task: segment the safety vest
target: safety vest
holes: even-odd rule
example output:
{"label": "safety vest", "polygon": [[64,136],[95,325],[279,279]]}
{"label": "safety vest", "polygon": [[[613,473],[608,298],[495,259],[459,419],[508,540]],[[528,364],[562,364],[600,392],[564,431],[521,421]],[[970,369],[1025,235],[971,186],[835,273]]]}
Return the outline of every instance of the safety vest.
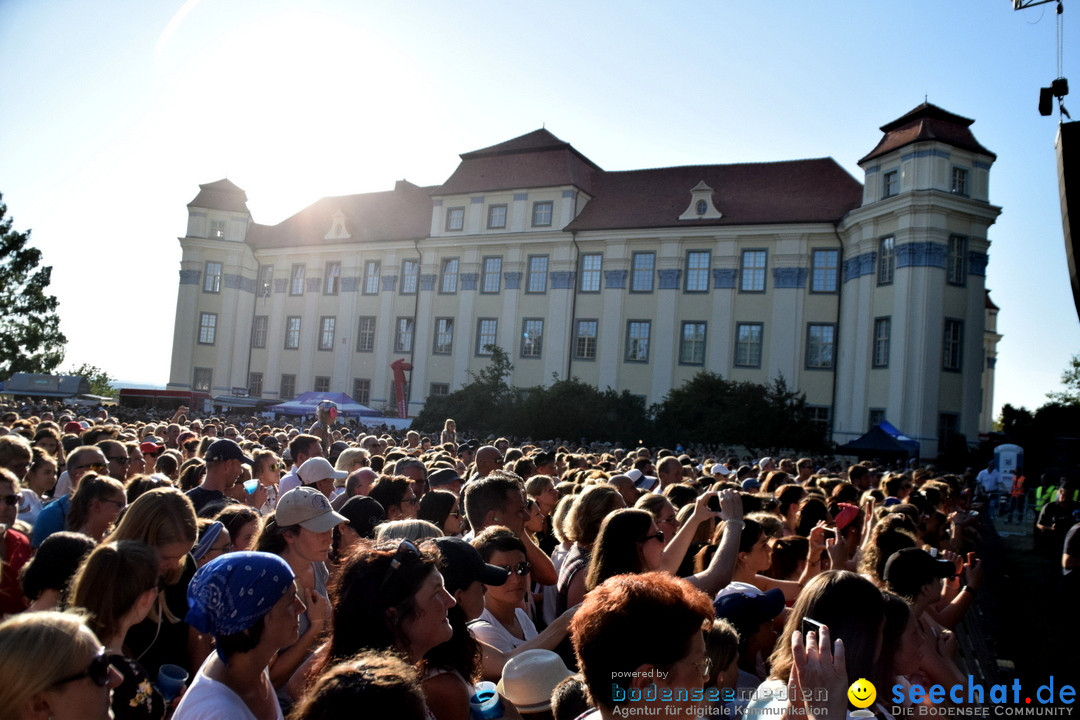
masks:
{"label": "safety vest", "polygon": [[1042,485],[1037,488],[1035,492],[1035,503],[1036,511],[1041,511],[1044,506],[1049,503],[1052,498],[1056,493],[1057,487],[1053,485]]}
{"label": "safety vest", "polygon": [[1022,475],[1015,475],[1012,483],[1011,494],[1012,497],[1020,497],[1024,495],[1024,489],[1025,477]]}

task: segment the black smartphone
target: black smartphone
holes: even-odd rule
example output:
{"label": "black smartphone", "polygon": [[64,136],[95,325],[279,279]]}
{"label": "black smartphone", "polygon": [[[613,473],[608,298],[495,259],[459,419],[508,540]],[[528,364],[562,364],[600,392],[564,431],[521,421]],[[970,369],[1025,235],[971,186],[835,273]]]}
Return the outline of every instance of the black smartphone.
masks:
{"label": "black smartphone", "polygon": [[801,629],[805,638],[812,631],[816,633],[820,637],[821,633],[821,629],[825,627],[825,625],[808,617],[804,617],[802,621]]}
{"label": "black smartphone", "polygon": [[720,500],[718,495],[714,495],[708,499],[707,504],[708,509],[713,512],[720,512]]}

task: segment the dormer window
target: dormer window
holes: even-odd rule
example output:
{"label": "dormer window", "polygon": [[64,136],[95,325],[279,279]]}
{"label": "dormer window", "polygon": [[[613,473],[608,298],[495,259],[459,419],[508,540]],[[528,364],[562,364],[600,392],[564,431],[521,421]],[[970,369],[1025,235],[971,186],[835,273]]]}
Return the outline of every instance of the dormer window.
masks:
{"label": "dormer window", "polygon": [[958,167],[952,167],[952,174],[951,193],[966,196],[969,194],[968,187],[968,173],[967,169]]}
{"label": "dormer window", "polygon": [[345,215],[340,209],[333,215],[330,229],[324,237],[325,240],[340,240],[349,239],[351,236],[347,229],[345,219]]}
{"label": "dormer window", "polygon": [[691,194],[690,202],[685,211],[679,216],[679,220],[690,220],[719,219],[724,216],[714,205],[714,190],[702,180],[690,190]]}
{"label": "dormer window", "polygon": [[224,220],[212,220],[210,223],[210,228],[209,237],[214,238],[224,238],[225,234],[226,224]]}

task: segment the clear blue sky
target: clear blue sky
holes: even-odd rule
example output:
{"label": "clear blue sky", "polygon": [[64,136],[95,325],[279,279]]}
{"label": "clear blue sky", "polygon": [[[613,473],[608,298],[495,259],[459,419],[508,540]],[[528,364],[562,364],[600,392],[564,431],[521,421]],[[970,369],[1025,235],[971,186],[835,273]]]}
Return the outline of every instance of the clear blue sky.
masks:
{"label": "clear blue sky", "polygon": [[[897,4],[860,1],[542,3],[303,0],[76,1],[4,0],[0,5],[0,67],[4,68],[4,107],[0,117],[0,189],[18,228],[28,229],[52,266],[63,329],[70,341],[65,367],[90,361],[124,380],[164,384],[168,377],[180,253],[177,239],[186,228],[186,206],[203,183],[227,177],[246,190],[255,221],[274,224],[322,196],[391,189],[395,179],[437,185],[451,174],[459,155],[545,126],[607,170],[832,156],[861,181],[856,161],[880,139],[879,127],[928,100],[975,121],[975,138],[999,155],[991,175],[991,201],[1005,210],[992,228],[987,284],[1001,309],[996,404],[1039,406],[1080,344],[1080,329],[1068,286],[1053,150],[1057,119],[1037,115],[1038,88],[1057,76],[1054,5],[1014,12],[1008,0],[906,0]],[[1066,9],[1064,75],[1078,65]],[[1065,101],[1080,116],[1080,82],[1075,102]]]}

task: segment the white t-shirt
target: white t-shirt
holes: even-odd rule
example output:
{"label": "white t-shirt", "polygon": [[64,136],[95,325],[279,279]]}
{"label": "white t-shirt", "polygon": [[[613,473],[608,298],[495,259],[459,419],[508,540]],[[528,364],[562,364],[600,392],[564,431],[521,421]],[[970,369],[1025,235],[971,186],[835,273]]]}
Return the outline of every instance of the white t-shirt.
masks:
{"label": "white t-shirt", "polygon": [[[173,720],[258,720],[237,694],[227,686],[209,677],[205,672],[207,665],[217,656],[212,654],[199,670],[181,700],[173,716]],[[277,720],[284,720],[279,705],[277,711]],[[268,671],[264,670],[267,684],[270,683]]]}
{"label": "white t-shirt", "polygon": [[53,491],[52,497],[55,499],[62,497],[71,493],[73,488],[70,476],[66,469],[59,477]]}
{"label": "white t-shirt", "polygon": [[538,635],[535,625],[526,613],[520,608],[515,608],[515,616],[519,623],[525,636],[524,640],[511,634],[486,608],[476,620],[469,623],[468,627],[475,637],[479,640],[498,649],[504,653],[510,652],[517,647]]}
{"label": "white t-shirt", "polygon": [[19,492],[18,519],[24,521],[32,526],[43,507],[43,502],[32,489],[24,488]]}

